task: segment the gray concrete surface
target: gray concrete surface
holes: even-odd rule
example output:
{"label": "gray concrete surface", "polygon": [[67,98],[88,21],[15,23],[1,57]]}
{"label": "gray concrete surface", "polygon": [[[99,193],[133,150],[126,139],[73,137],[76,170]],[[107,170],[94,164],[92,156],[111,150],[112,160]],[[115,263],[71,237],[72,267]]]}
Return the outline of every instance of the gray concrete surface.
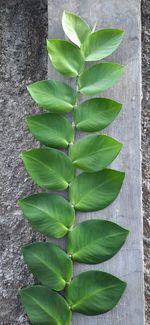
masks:
{"label": "gray concrete surface", "polygon": [[[116,120],[107,128],[102,132],[117,139],[123,143],[123,148],[121,152],[111,165],[112,168],[125,171],[126,175],[124,184],[118,198],[108,207],[104,210],[95,212],[81,213],[76,213],[76,223],[80,223],[84,220],[95,218],[104,218],[115,222],[130,230],[130,234],[125,244],[117,255],[110,260],[98,265],[85,265],[78,263],[74,263],[74,275],[93,269],[110,272],[116,276],[127,281],[128,285],[123,297],[114,309],[108,313],[94,317],[90,317],[80,314],[73,314],[72,325],[125,325],[144,325],[144,301],[143,268],[142,218],[141,197],[141,162],[140,143],[141,91],[141,32],[140,17],[141,11],[140,0],[125,1],[115,0],[93,0],[91,5],[91,0],[83,0],[79,4],[79,0],[73,0],[68,3],[68,0],[57,0],[57,9],[55,0],[48,0],[48,24],[49,38],[57,37],[64,38],[64,35],[61,24],[62,10],[66,8],[85,18],[92,27],[97,20],[97,29],[111,27],[121,28],[125,30],[125,34],[123,42],[117,51],[107,58],[108,60],[125,64],[126,70],[123,76],[116,85],[99,95],[117,100],[123,104],[123,109]],[[51,64],[49,64],[49,77],[56,79],[61,77]],[[84,135],[77,132],[77,138]],[[66,78],[61,76],[65,82]],[[82,100],[87,99],[82,96]]]}
{"label": "gray concrete surface", "polygon": [[145,305],[146,325],[150,325],[150,2],[147,0],[143,0],[142,3],[142,74],[143,82],[142,80],[143,90],[142,113],[142,158],[143,188],[143,205],[144,227],[144,245],[145,267]]}
{"label": "gray concrete surface", "polygon": [[[18,289],[28,284],[33,283],[33,279],[27,270],[20,257],[21,246],[29,242],[43,238],[33,231],[22,217],[16,203],[17,199],[26,195],[37,189],[28,179],[21,162],[18,157],[20,152],[26,148],[37,145],[33,140],[25,125],[24,120],[25,116],[35,113],[35,108],[26,91],[26,84],[39,79],[43,79],[47,77],[47,55],[45,47],[45,40],[47,36],[47,8],[46,1],[34,0],[0,0],[0,66],[0,84],[1,94],[0,98],[1,112],[1,148],[0,152],[1,158],[1,198],[0,239],[2,266],[0,272],[0,291],[1,295],[0,302],[0,325],[25,325],[29,324],[25,316],[18,297]],[[142,122],[142,141],[143,163],[143,201],[144,223],[145,270],[145,279],[146,321],[146,325],[150,325],[150,310],[148,306],[150,299],[149,293],[150,287],[148,283],[149,275],[149,261],[150,253],[148,249],[149,223],[149,200],[148,195],[149,189],[148,178],[149,172],[148,159],[149,155],[148,150],[148,131],[150,114],[149,107],[150,94],[149,81],[149,75],[150,66],[148,49],[150,51],[150,4],[145,0],[142,3],[143,45],[143,99]]]}

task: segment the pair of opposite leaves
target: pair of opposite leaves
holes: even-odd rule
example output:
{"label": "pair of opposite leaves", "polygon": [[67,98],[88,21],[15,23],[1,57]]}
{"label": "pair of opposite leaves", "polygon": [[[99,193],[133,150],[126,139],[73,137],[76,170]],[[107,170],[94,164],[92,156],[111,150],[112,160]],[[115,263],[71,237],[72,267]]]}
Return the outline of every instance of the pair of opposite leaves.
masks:
{"label": "pair of opposite leaves", "polygon": [[[21,290],[21,298],[27,312],[33,324],[37,324],[70,325],[71,318],[72,314],[71,311],[79,312],[88,315],[95,315],[107,312],[115,306],[119,300],[125,289],[126,283],[108,273],[97,271],[88,271],[82,273],[71,280],[73,273],[73,267],[71,258],[62,250],[56,245],[48,243],[42,243],[38,242],[24,247],[23,250],[24,259],[32,273],[33,273],[44,286],[39,285],[27,288]],[[69,238],[70,249],[76,236],[83,235],[81,230],[83,223],[76,227],[71,235],[72,239]],[[103,229],[102,223],[107,223],[107,221],[97,220],[93,220],[95,224],[95,229],[99,228]],[[92,253],[91,257],[97,260],[99,248],[95,237],[95,245],[93,242],[93,247],[98,249],[95,253],[95,258]],[[60,295],[53,290],[59,291],[64,289],[65,286],[65,296],[66,300]],[[118,234],[123,235],[124,230],[118,226]],[[89,224],[87,224],[93,221],[85,221],[86,226],[90,232]],[[124,235],[124,240],[127,235],[127,231]],[[112,249],[107,247],[106,250],[110,251]],[[112,227],[116,227],[116,225],[112,223]],[[82,247],[78,248],[81,252]],[[89,253],[90,255],[90,249],[88,246]],[[111,244],[111,240],[108,246]]]}
{"label": "pair of opposite leaves", "polygon": [[[123,292],[125,287],[125,283],[114,277],[103,272],[93,271],[83,273],[74,279],[68,289],[67,300],[72,309],[87,314],[94,314],[108,311],[116,304]],[[50,298],[50,290],[44,287],[39,286],[22,290],[22,296],[31,320],[37,324],[41,320],[43,324],[65,324],[69,324],[71,315],[70,311],[65,301],[53,291],[51,293],[51,297],[53,298],[54,306]],[[60,111],[60,105],[62,109],[62,112],[69,111],[73,108],[74,102],[76,100],[76,96],[73,90],[65,84],[60,82],[49,81],[49,82],[44,81],[39,83],[34,84],[36,89],[28,89],[32,93],[32,97],[43,107],[55,112]],[[80,77],[79,84],[80,91],[85,94],[91,94],[93,95],[100,91],[108,88],[117,80],[122,66],[105,63],[103,63],[92,68]],[[85,111],[81,108],[81,115],[74,114],[75,118],[79,118],[78,123],[78,127],[90,128],[90,131],[94,131],[98,127],[99,129],[105,127],[105,124],[109,124],[111,122],[104,118],[104,125],[102,124],[97,126],[96,121],[92,124],[88,123],[84,124],[82,117]],[[52,41],[52,50],[50,49],[53,53],[48,53],[55,56],[59,46],[62,56],[63,57],[64,46],[68,45],[64,43]],[[103,85],[98,80],[92,88],[88,81],[95,75],[95,71],[99,71],[103,77]],[[84,59],[88,61],[93,59],[88,52],[88,46],[82,47],[82,56],[84,52]],[[85,257],[85,263],[88,263],[88,257],[86,255],[86,250],[84,246],[82,257],[74,252],[74,259],[80,258],[82,261]],[[91,283],[91,293],[92,293],[91,297],[95,301],[87,301],[87,298],[85,294],[86,288],[89,287],[89,283]],[[82,32],[84,32],[82,21],[84,23],[80,18],[70,14],[70,19],[78,20],[78,24],[74,24],[74,31],[79,25],[80,20],[82,27]],[[109,298],[106,299],[105,293],[107,289],[103,288],[103,281],[105,288],[105,284],[111,284],[108,286],[109,292]],[[54,63],[52,57],[52,62],[58,71],[63,72],[58,69],[60,69],[56,56],[56,60]],[[109,65],[111,76],[111,82],[107,82],[108,73],[107,72],[108,65]],[[81,286],[80,299],[78,295],[76,295],[76,287]],[[122,245],[124,236],[124,241],[127,234],[125,230],[120,227],[123,231],[122,236]],[[40,99],[36,98],[39,87],[41,88]],[[97,209],[103,208],[101,204],[101,207],[88,207],[91,211]],[[50,96],[46,102],[44,98],[46,93],[49,92]],[[36,301],[37,297],[39,305],[41,308],[40,313],[37,308]],[[107,33],[101,33],[101,40],[104,35],[110,35],[107,29]],[[91,263],[96,263],[100,260],[99,253],[97,262],[92,259]],[[58,101],[55,97],[59,89],[59,96]],[[57,306],[59,305],[59,313],[57,320],[56,317],[58,311]],[[86,209],[83,203],[83,207],[78,208],[82,210]],[[95,35],[93,32],[94,37],[92,37],[90,42],[93,42]],[[112,53],[113,51],[106,54],[102,57],[104,57]],[[79,60],[82,65],[81,57],[79,54]],[[78,147],[73,154],[78,153]],[[33,313],[32,305],[33,303],[35,312]],[[105,202],[106,206],[112,202]],[[34,245],[43,245],[43,243],[38,243]],[[99,101],[96,98],[94,103],[99,104],[96,100]],[[29,305],[29,296],[32,298]],[[66,13],[63,17],[69,17]],[[90,101],[85,102],[88,106]],[[99,301],[101,298],[101,305],[99,305]],[[79,70],[74,73],[79,74]],[[100,220],[95,220],[95,222],[100,222]],[[98,288],[99,281],[101,286]],[[111,225],[117,226],[117,225],[110,223]],[[74,158],[75,165],[77,162]],[[41,309],[44,313],[42,316]],[[47,47],[51,47],[49,43]],[[95,113],[99,110],[95,109]],[[84,225],[84,229],[86,229],[86,225]],[[83,287],[80,283],[84,283]],[[88,113],[91,113],[90,108]],[[106,175],[108,170],[105,170]],[[94,140],[90,138],[89,141]],[[109,233],[109,240],[111,236]],[[29,293],[31,290],[31,297]],[[41,300],[41,307],[40,304],[40,298]],[[105,101],[107,99],[101,99]],[[83,165],[83,171],[84,169],[84,163]],[[116,171],[110,171],[111,173]],[[95,284],[95,290],[93,289]],[[88,289],[88,295],[90,292]],[[47,314],[45,313],[47,308]],[[91,230],[92,223],[90,227]],[[75,248],[73,244],[73,249]],[[105,300],[103,305],[104,298]],[[95,56],[94,60],[96,60]],[[74,66],[73,69],[75,71]],[[76,243],[76,239],[74,243]]]}

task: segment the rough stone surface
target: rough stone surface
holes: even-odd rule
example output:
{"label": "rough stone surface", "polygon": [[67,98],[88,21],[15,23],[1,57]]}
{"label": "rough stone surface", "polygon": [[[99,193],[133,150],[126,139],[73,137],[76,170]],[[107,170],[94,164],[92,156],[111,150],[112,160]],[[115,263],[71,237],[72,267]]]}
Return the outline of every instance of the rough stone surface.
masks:
{"label": "rough stone surface", "polygon": [[[35,108],[26,91],[26,85],[31,82],[41,79],[45,79],[47,75],[47,55],[45,47],[45,42],[47,35],[47,9],[46,0],[42,1],[38,0],[1,0],[0,3],[0,61],[1,67],[0,86],[2,95],[0,99],[1,111],[1,148],[0,152],[1,156],[1,194],[0,243],[2,266],[0,272],[0,288],[1,296],[0,304],[1,308],[0,317],[0,325],[25,325],[29,324],[25,316],[18,297],[18,288],[34,282],[20,257],[20,253],[22,245],[42,238],[37,233],[33,232],[31,228],[22,217],[17,204],[18,198],[25,196],[37,189],[28,178],[21,162],[18,157],[22,150],[37,145],[25,126],[24,117],[35,113]],[[148,156],[149,158],[148,145],[150,131],[148,132],[150,113],[149,109],[150,91],[149,85],[150,67],[149,57],[150,43],[150,5],[147,0],[143,0],[142,5],[143,47],[143,99],[142,122],[142,141],[143,163],[143,196],[144,230],[145,263],[146,311],[146,325],[150,325],[150,311],[148,307],[150,304],[150,284],[148,284],[149,274],[149,260],[150,254],[148,249],[149,225],[149,202],[148,195],[149,191],[148,182],[149,176]]]}
{"label": "rough stone surface", "polygon": [[27,195],[35,190],[24,169],[21,161],[18,156],[23,149],[29,148],[36,144],[25,126],[25,116],[36,113],[33,103],[26,90],[26,85],[33,81],[40,79],[45,79],[47,74],[47,54],[45,45],[45,41],[47,36],[47,5],[46,1],[30,0],[0,0],[0,7],[1,12],[0,23],[0,57],[1,67],[0,80],[1,96],[0,100],[1,110],[1,148],[0,152],[1,158],[1,201],[0,236],[1,254],[2,265],[0,273],[0,297],[0,325],[24,325],[29,324],[19,300],[18,293],[19,288],[33,282],[33,278],[28,272],[20,256],[22,245],[40,238],[38,234],[33,232],[31,228],[22,217],[17,204],[18,198],[23,197]]}
{"label": "rough stone surface", "polygon": [[146,325],[150,325],[150,243],[149,239],[150,227],[150,162],[150,102],[150,43],[150,2],[143,0],[142,3],[142,49],[143,47],[142,56],[142,63],[143,91],[142,114],[142,161],[143,183],[143,204],[144,226],[144,245],[145,267],[145,305]]}

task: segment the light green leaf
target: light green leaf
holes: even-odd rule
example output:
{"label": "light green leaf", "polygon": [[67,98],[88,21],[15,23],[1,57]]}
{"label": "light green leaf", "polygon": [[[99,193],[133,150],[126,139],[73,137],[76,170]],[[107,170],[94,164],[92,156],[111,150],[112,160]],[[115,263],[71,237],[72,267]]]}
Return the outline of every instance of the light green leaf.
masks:
{"label": "light green leaf", "polygon": [[50,146],[56,148],[67,148],[70,142],[73,140],[74,136],[74,132],[72,126],[67,119],[62,116],[57,114],[47,113],[45,114],[41,114],[33,116],[27,118],[27,124],[34,137],[42,143],[48,146]]}
{"label": "light green leaf", "polygon": [[82,71],[83,70],[84,62],[83,56],[81,53],[80,49],[78,48],[74,45],[73,44],[63,40],[48,40],[47,43],[48,53],[51,61],[56,70],[57,70],[64,75],[71,77],[75,77],[79,75]]}
{"label": "light green leaf", "polygon": [[34,228],[41,233],[47,236],[51,236],[56,238],[60,238],[66,235],[66,234],[73,223],[75,215],[74,210],[71,206],[69,202],[67,201],[61,196],[55,194],[47,193],[40,193],[29,196],[23,199],[19,200],[19,204],[25,217]]}
{"label": "light green leaf", "polygon": [[124,243],[128,235],[128,230],[127,230],[112,222],[105,220],[99,220],[93,219],[95,220],[88,220],[83,222],[79,224],[69,233],[68,240],[68,251],[71,255],[73,260],[81,263],[90,264],[96,264],[101,263],[113,257],[117,253]]}
{"label": "light green leaf", "polygon": [[103,272],[99,271],[88,271],[82,273],[75,277],[67,289],[67,295],[66,293],[67,300],[73,311],[88,315],[96,315],[108,312],[110,310],[117,304],[121,297],[126,287],[126,283],[119,279],[108,273]]}
{"label": "light green leaf", "polygon": [[79,89],[82,94],[87,95],[95,95],[111,87],[119,78],[122,74],[124,70],[124,66],[120,64],[117,64],[109,62],[105,62],[94,65],[90,68],[81,74],[80,78],[79,79]]}
{"label": "light green leaf", "polygon": [[103,209],[112,203],[116,198],[119,193],[124,179],[125,174],[126,173],[110,169],[105,169],[101,171],[96,173],[83,173],[81,174],[73,180],[70,186],[70,199],[75,208],[76,209],[82,211],[95,211]]}
{"label": "light green leaf", "polygon": [[71,161],[69,157],[62,152],[58,150],[49,148],[37,148],[39,149],[34,149],[27,151],[22,152],[21,157],[24,163],[26,169],[28,173],[37,184],[42,187],[57,190],[63,190],[67,188],[73,176],[73,166]]}
{"label": "light green leaf", "polygon": [[121,110],[122,104],[112,100],[104,98],[95,98],[83,102],[75,109],[74,114],[74,119],[76,126],[77,129],[82,131],[89,132],[98,131],[103,129],[109,125],[117,116]]}
{"label": "light green leaf", "polygon": [[26,288],[23,288],[20,292],[21,300],[24,306],[26,312],[30,320],[33,325],[70,325],[71,319],[71,312],[69,307],[64,298],[59,294],[43,286],[37,285]]}
{"label": "light green leaf", "polygon": [[27,265],[29,269],[33,274],[43,285],[47,286],[52,289],[58,291],[63,290],[67,282],[71,280],[73,270],[72,267],[72,262],[70,257],[61,249],[58,246],[51,243],[36,242],[29,245],[23,247],[23,254],[24,260]]}
{"label": "light green leaf", "polygon": [[74,165],[80,169],[88,172],[99,171],[103,169],[109,165],[116,157],[119,153],[122,147],[122,144],[116,140],[112,138],[105,135],[92,135],[81,138],[78,142],[71,146],[70,155]]}
{"label": "light green leaf", "polygon": [[27,88],[31,96],[34,100],[39,106],[48,110],[51,112],[63,113],[64,112],[70,112],[72,109],[76,101],[76,93],[70,86],[65,83],[61,81],[47,80],[42,80],[44,81],[40,81],[30,84]]}
{"label": "light green leaf", "polygon": [[91,30],[89,26],[84,20],[70,12],[66,11],[63,12],[62,23],[63,29],[68,38],[74,43],[78,46],[80,47],[80,46],[91,32]]}
{"label": "light green leaf", "polygon": [[81,48],[82,51],[86,61],[93,61],[100,60],[108,56],[114,52],[117,49],[121,42],[123,37],[124,32],[123,30],[115,29],[101,29],[89,35],[86,39]]}

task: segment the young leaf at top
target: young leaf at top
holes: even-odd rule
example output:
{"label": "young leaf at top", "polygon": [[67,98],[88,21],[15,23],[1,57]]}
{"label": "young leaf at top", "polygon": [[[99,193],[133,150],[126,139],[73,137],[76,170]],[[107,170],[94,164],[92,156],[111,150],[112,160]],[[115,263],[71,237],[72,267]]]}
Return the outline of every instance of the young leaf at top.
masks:
{"label": "young leaf at top", "polygon": [[75,15],[70,12],[66,11],[63,12],[62,23],[63,29],[68,38],[74,43],[78,46],[80,47],[80,46],[91,32],[91,30],[87,23],[82,19],[78,16]]}
{"label": "young leaf at top", "polygon": [[30,196],[23,199],[19,200],[19,204],[25,217],[34,228],[41,233],[49,237],[61,238],[61,237],[65,236],[72,224],[73,224],[75,215],[74,210],[71,206],[69,202],[67,201],[61,196],[55,194],[47,193],[39,193]]}
{"label": "young leaf at top", "polygon": [[73,166],[71,161],[69,157],[62,152],[58,150],[49,148],[37,148],[39,149],[34,149],[27,151],[22,152],[21,157],[28,173],[37,184],[42,187],[50,189],[59,190],[63,190],[67,188],[73,176]]}
{"label": "young leaf at top", "polygon": [[88,220],[83,222],[79,224],[69,233],[68,240],[68,247],[67,249],[69,254],[71,254],[73,260],[81,263],[90,264],[94,264],[101,263],[113,257],[120,249],[124,243],[128,235],[128,230],[127,230],[112,222],[105,220],[99,220],[93,219],[95,220]]}
{"label": "young leaf at top", "polygon": [[83,70],[84,62],[83,56],[81,53],[80,49],[78,48],[74,45],[73,44],[63,40],[48,40],[47,43],[48,53],[51,61],[56,70],[57,70],[64,75],[71,77],[75,77],[79,75],[82,71]]}
{"label": "young leaf at top", "polygon": [[74,132],[71,124],[67,119],[60,115],[56,114],[48,113],[44,113],[46,114],[41,114],[33,116],[27,118],[27,124],[34,137],[41,142],[41,143],[51,147],[58,148],[67,148],[70,142],[73,140],[74,136]]}
{"label": "young leaf at top", "polygon": [[33,274],[40,282],[42,284],[54,290],[58,291],[63,290],[67,281],[68,283],[71,279],[73,271],[71,258],[61,249],[56,245],[49,243],[38,242],[25,246],[24,246],[22,250],[25,263],[26,263],[29,269]]}
{"label": "young leaf at top", "polygon": [[81,74],[78,84],[79,84],[79,89],[82,94],[87,95],[94,95],[98,94],[98,93],[106,90],[112,86],[119,78],[122,74],[124,70],[124,66],[120,64],[116,64],[111,62],[105,62],[94,65],[90,68]]}
{"label": "young leaf at top", "polygon": [[69,307],[65,300],[61,295],[50,289],[45,287],[45,286],[36,285],[30,287],[21,289],[20,294],[22,303],[24,306],[26,312],[32,324],[35,325],[70,325],[71,317],[71,312]]}
{"label": "young leaf at top", "polygon": [[34,100],[39,106],[48,110],[51,112],[63,113],[64,112],[70,112],[75,104],[76,100],[76,93],[70,86],[65,83],[61,81],[47,80],[42,80],[44,81],[39,81],[29,85],[27,88],[31,96]]}
{"label": "young leaf at top", "polygon": [[95,98],[83,102],[75,109],[74,114],[74,121],[77,129],[82,131],[89,132],[98,131],[103,129],[109,125],[117,116],[121,110],[122,104],[119,103],[110,99],[102,98]]}
{"label": "young leaf at top", "polygon": [[125,174],[126,173],[110,169],[105,169],[101,171],[96,173],[83,173],[76,177],[72,182],[70,186],[70,199],[75,208],[76,209],[82,211],[95,211],[103,209],[112,203],[116,198],[121,188],[124,178]]}
{"label": "young leaf at top", "polygon": [[93,61],[100,60],[108,56],[114,52],[117,49],[121,42],[123,37],[124,32],[123,30],[115,29],[102,29],[90,34],[85,40],[81,47],[85,60],[86,61]]}
{"label": "young leaf at top", "polygon": [[112,138],[105,135],[92,135],[85,137],[81,138],[78,142],[71,146],[70,155],[74,165],[80,169],[88,172],[99,171],[103,169],[109,165],[116,157],[119,153],[122,147],[122,144],[116,140]]}
{"label": "young leaf at top", "polygon": [[68,302],[71,307],[72,311],[73,311],[88,315],[96,315],[108,312],[110,310],[117,304],[121,297],[126,287],[126,283],[119,279],[108,273],[103,272],[99,271],[88,271],[80,274],[73,279],[71,283],[67,288],[66,297]]}

